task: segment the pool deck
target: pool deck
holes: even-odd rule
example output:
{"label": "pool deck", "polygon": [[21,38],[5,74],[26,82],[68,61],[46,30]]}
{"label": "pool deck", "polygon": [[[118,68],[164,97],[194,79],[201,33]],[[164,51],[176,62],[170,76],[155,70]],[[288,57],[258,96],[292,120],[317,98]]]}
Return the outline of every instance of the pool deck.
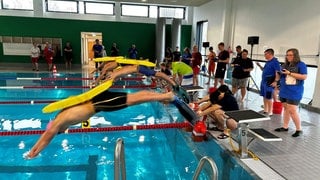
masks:
{"label": "pool deck", "polygon": [[[282,141],[274,142],[265,142],[256,139],[250,143],[249,148],[253,153],[259,157],[260,161],[256,161],[251,159],[243,159],[242,161],[249,167],[259,168],[255,172],[263,179],[287,179],[291,180],[310,179],[318,179],[318,174],[320,171],[320,128],[319,113],[313,112],[303,108],[299,108],[302,125],[303,134],[295,139],[290,135],[294,133],[295,129],[293,122],[291,120],[288,132],[278,132],[272,131],[276,128],[281,127],[282,124],[281,115],[273,115],[270,121],[267,121],[250,123],[250,127],[263,128],[282,138]],[[245,102],[240,104],[241,109],[251,109],[257,111],[262,110],[261,105],[263,104],[262,99],[257,93],[249,91]],[[32,69],[31,64],[18,64],[0,63],[0,72],[33,72]],[[74,65],[72,71],[72,72],[88,74],[89,69],[92,70],[92,66],[88,65],[81,68],[80,65]],[[206,89],[208,89],[208,85],[204,85],[208,78],[204,76],[199,76],[199,84]],[[227,148],[229,143],[228,139],[220,140],[216,139]],[[60,64],[58,67],[58,72],[67,72],[64,69],[64,64]],[[47,72],[41,69],[46,69],[44,64],[40,64],[40,72]],[[220,133],[211,131],[212,135],[216,137]],[[200,95],[201,98],[207,91],[203,91]]]}

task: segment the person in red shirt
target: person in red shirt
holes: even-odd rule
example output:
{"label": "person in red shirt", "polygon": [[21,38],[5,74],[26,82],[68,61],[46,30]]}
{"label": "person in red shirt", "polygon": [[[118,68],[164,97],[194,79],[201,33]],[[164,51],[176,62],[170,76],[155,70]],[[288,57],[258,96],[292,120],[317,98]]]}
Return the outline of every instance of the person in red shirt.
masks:
{"label": "person in red shirt", "polygon": [[44,49],[44,57],[48,65],[48,70],[50,71],[52,70],[52,66],[53,62],[54,51],[51,45],[51,43],[50,45],[47,41],[46,44],[46,45]]}
{"label": "person in red shirt", "polygon": [[195,44],[195,46],[193,46],[192,58],[191,59],[192,63],[193,75],[193,84],[194,86],[198,86],[198,76],[200,72],[200,68],[202,61],[202,56],[200,52],[199,53],[198,48]]}

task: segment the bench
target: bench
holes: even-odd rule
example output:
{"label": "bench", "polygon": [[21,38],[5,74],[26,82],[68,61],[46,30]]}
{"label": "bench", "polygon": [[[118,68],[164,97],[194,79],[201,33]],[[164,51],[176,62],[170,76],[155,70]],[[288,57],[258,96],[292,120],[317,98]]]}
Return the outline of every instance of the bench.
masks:
{"label": "bench", "polygon": [[230,111],[226,112],[226,115],[234,119],[238,122],[239,132],[238,130],[239,140],[239,147],[241,150],[241,158],[247,158],[248,156],[248,133],[249,133],[258,138],[264,141],[282,141],[282,139],[267,131],[263,129],[249,129],[249,123],[254,122],[258,122],[262,121],[271,120],[270,117],[264,115],[259,113],[252,110],[240,110],[236,111]]}
{"label": "bench", "polygon": [[182,88],[186,90],[186,93],[187,91],[190,97],[191,102],[197,101],[199,96],[199,93],[198,92],[206,89],[202,88],[204,87],[198,86],[182,86]]}

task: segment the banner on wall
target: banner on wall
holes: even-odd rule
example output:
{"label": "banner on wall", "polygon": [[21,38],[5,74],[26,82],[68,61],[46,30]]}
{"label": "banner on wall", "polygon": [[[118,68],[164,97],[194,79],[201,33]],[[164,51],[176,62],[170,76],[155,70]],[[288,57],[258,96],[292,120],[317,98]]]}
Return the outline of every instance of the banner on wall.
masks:
{"label": "banner on wall", "polygon": [[30,56],[31,48],[33,45],[30,43],[3,43],[3,54],[6,55],[17,55],[26,56]]}

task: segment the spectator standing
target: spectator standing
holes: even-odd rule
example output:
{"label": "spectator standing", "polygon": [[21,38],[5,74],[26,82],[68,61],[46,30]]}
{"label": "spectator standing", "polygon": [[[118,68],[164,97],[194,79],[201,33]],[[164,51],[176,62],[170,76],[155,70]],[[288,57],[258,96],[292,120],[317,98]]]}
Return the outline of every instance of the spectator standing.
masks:
{"label": "spectator standing", "polygon": [[111,52],[110,56],[113,57],[119,56],[119,50],[116,43],[113,43],[112,47],[111,48]]}
{"label": "spectator standing", "polygon": [[194,86],[198,86],[198,77],[200,72],[200,68],[202,61],[202,56],[200,52],[198,50],[198,46],[194,45],[193,48],[192,57],[191,62],[192,60],[193,77],[193,84]]}
{"label": "spectator standing", "polygon": [[299,51],[294,48],[287,50],[286,54],[285,63],[283,64],[280,79],[280,93],[279,91],[280,100],[283,104],[284,109],[283,118],[284,124],[283,122],[283,127],[274,130],[279,132],[284,131],[288,131],[289,122],[291,117],[295,125],[296,129],[294,134],[291,135],[294,137],[299,137],[302,131],[301,126],[301,121],[297,109],[300,102],[302,98],[304,90],[304,81],[307,77],[307,67],[305,63],[300,60]]}
{"label": "spectator standing", "polygon": [[278,72],[280,72],[280,64],[278,60],[274,55],[274,50],[270,48],[264,51],[265,60],[266,59],[267,61],[264,67],[262,67],[258,62],[256,63],[262,70],[262,78],[260,88],[260,95],[263,96],[264,109],[263,113],[268,115],[272,115],[272,108],[273,102],[272,100],[275,87],[276,87],[280,77],[279,76]]}
{"label": "spectator standing", "polygon": [[130,60],[131,59],[137,59],[137,56],[138,52],[136,48],[136,45],[134,44],[133,43],[131,47],[128,51]]}
{"label": "spectator standing", "polygon": [[215,62],[216,54],[213,50],[213,47],[209,47],[209,55],[207,56],[209,63],[208,69],[208,73],[209,77],[208,78],[208,82],[205,84],[210,84],[211,77],[212,75],[214,76],[216,66]]}
{"label": "spectator standing", "polygon": [[214,88],[217,88],[219,82],[221,86],[222,85],[224,84],[224,79],[227,66],[227,65],[229,62],[230,55],[229,52],[224,49],[225,47],[224,43],[222,42],[221,41],[218,45],[219,52],[218,56],[216,72],[215,73]]}
{"label": "spectator standing", "polygon": [[52,48],[51,43],[50,45],[47,41],[44,49],[44,53],[43,51],[45,59],[48,65],[48,71],[52,71],[52,66],[53,60],[54,50]]}
{"label": "spectator standing", "polygon": [[33,69],[33,71],[39,71],[38,66],[38,62],[40,54],[40,50],[38,46],[37,48],[37,44],[34,42],[32,47],[31,50],[31,58]]}
{"label": "spectator standing", "polygon": [[[100,43],[100,40],[98,39],[96,39],[92,49],[93,49],[94,53],[94,58],[98,58],[103,57],[103,47]],[[99,64],[97,61],[95,64],[95,68],[98,69]]]}
{"label": "spectator standing", "polygon": [[182,62],[183,62],[188,65],[191,66],[191,62],[192,54],[191,55],[190,50],[187,46],[186,48],[185,46],[184,51],[182,55]]}
{"label": "spectator standing", "polygon": [[67,42],[65,47],[64,48],[64,54],[65,64],[66,70],[71,70],[71,64],[73,56],[73,50],[71,45],[70,42]]}
{"label": "spectator standing", "polygon": [[178,46],[177,46],[174,52],[173,53],[173,60],[175,61],[179,61],[181,56],[181,53]]}
{"label": "spectator standing", "polygon": [[233,67],[232,76],[232,93],[235,95],[240,87],[241,93],[241,102],[243,102],[246,94],[246,88],[248,84],[248,81],[250,77],[250,73],[253,69],[253,63],[251,59],[249,58],[248,57],[248,50],[245,49],[240,53],[237,51],[238,54],[242,54],[240,58],[235,58],[235,60],[231,63],[231,67]]}

